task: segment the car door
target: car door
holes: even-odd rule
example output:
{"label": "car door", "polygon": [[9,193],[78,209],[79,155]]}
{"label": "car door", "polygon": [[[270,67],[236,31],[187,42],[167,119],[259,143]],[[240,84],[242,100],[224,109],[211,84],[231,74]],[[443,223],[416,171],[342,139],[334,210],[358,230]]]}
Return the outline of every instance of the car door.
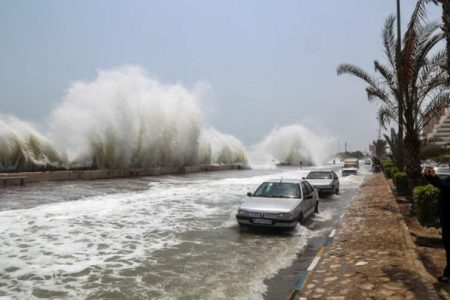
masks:
{"label": "car door", "polygon": [[304,186],[305,194],[304,195],[305,209],[305,213],[311,210],[314,204],[314,195],[315,191],[314,189],[308,182],[304,181],[303,183],[302,181],[302,190]]}
{"label": "car door", "polygon": [[310,204],[309,204],[310,202],[307,196],[308,196],[308,192],[307,188],[305,184],[305,182],[301,182],[301,183],[302,199],[300,206],[302,212],[305,217],[305,213],[308,211]]}
{"label": "car door", "polygon": [[335,190],[339,185],[339,182],[337,174],[333,171],[332,172],[333,179],[332,184],[334,188],[335,186]]}

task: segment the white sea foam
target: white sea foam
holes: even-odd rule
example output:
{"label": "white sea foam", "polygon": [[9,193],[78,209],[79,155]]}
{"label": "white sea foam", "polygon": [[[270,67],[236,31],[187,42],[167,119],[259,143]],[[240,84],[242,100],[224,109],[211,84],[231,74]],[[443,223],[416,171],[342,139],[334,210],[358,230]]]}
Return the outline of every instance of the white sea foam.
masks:
{"label": "white sea foam", "polygon": [[[102,291],[117,290],[118,294],[165,299],[187,297],[208,299],[245,298],[260,299],[267,290],[264,280],[274,275],[282,268],[289,266],[310,239],[323,232],[301,226],[286,235],[274,235],[265,237],[252,233],[239,232],[234,216],[238,207],[245,199],[245,192],[254,190],[263,181],[275,178],[299,178],[309,170],[286,169],[287,171],[242,178],[208,179],[196,180],[190,177],[165,176],[154,180],[145,191],[96,196],[73,201],[43,205],[29,209],[0,212],[0,239],[4,242],[0,248],[0,294],[15,290],[13,296],[17,298],[31,298],[35,287],[45,288],[48,292],[63,293],[69,297],[102,297]],[[322,222],[329,219],[333,212],[324,210],[312,220]]]}
{"label": "white sea foam", "polygon": [[319,209],[319,213],[314,216],[314,219],[320,222],[322,222],[327,221],[333,219],[336,215],[336,210],[330,209],[328,209],[323,211]]}

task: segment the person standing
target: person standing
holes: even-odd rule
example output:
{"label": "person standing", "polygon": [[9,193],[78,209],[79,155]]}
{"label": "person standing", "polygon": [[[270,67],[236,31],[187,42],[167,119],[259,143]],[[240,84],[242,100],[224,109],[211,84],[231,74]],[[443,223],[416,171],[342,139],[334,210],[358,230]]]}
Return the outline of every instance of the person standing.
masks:
{"label": "person standing", "polygon": [[[424,173],[425,177],[432,185],[436,187],[440,190],[439,203],[439,217],[441,225],[442,239],[444,246],[446,254],[446,266],[442,275],[438,277],[438,280],[445,283],[450,283],[450,217],[450,176],[444,179],[439,178],[432,167],[426,167]],[[449,162],[449,169],[450,167],[450,160]]]}

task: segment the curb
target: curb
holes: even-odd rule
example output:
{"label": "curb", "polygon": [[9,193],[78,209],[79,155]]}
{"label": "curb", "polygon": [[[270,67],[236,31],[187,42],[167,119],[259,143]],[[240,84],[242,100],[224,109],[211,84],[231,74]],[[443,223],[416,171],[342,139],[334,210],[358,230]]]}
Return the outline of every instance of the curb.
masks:
{"label": "curb", "polygon": [[[314,258],[308,267],[306,271],[303,272],[296,284],[293,290],[287,298],[287,300],[294,300],[298,296],[301,291],[302,287],[308,282],[309,276],[315,268],[319,262],[325,252],[325,250],[330,244],[333,240],[337,230],[339,223],[330,233],[326,239],[322,243]],[[340,218],[342,221],[343,214]]]}
{"label": "curb", "polygon": [[383,177],[386,183],[389,187],[390,194],[393,199],[395,206],[395,211],[399,220],[401,232],[405,239],[411,259],[412,264],[415,266],[417,271],[424,280],[429,290],[434,292],[432,296],[436,298],[436,299],[440,299],[433,285],[437,280],[430,274],[429,274],[424,265],[418,254],[417,247],[411,235],[403,217],[401,213],[400,214],[400,209],[395,196],[388,181],[384,175]]}

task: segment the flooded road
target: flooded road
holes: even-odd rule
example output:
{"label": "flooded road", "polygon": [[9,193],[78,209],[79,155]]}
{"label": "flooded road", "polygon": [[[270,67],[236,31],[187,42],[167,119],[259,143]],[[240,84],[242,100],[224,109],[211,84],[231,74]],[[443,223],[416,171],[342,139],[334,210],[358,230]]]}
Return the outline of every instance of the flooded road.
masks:
{"label": "flooded road", "polygon": [[285,289],[281,284],[291,269],[307,251],[311,244],[331,229],[368,171],[363,165],[360,175],[341,178],[341,195],[321,199],[320,213],[292,231],[282,232],[241,231],[237,225],[235,215],[237,208],[245,199],[246,192],[253,191],[264,180],[278,178],[302,178],[308,171],[295,168],[281,168],[270,170],[231,171],[146,178],[33,184],[23,187],[13,187],[0,190],[0,295],[17,299],[29,298],[146,299],[260,299],[282,294]]}

